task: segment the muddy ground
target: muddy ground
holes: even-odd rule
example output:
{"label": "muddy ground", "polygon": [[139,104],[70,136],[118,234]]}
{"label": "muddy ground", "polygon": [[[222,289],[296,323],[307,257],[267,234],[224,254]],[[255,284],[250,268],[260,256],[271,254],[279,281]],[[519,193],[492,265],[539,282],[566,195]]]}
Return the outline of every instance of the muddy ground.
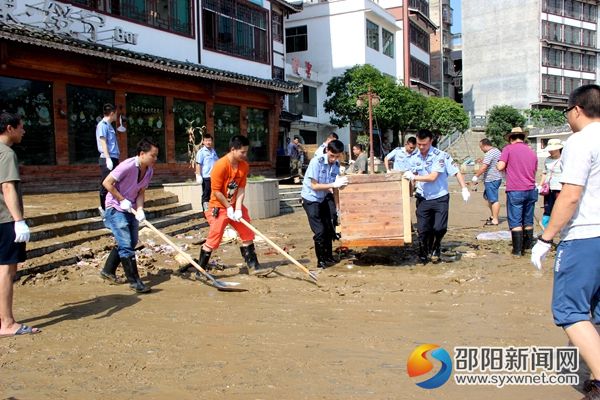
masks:
{"label": "muddy ground", "polygon": [[[171,273],[178,268],[172,251],[149,231],[140,236],[146,248],[139,253],[141,274],[154,291],[147,295],[135,295],[124,285],[110,285],[100,279],[98,273],[110,242],[105,240],[90,243],[89,256],[76,265],[19,280],[15,287],[15,314],[20,321],[44,329],[39,335],[0,339],[0,399],[318,399],[579,399],[582,395],[569,386],[516,386],[500,388],[481,386],[459,386],[451,381],[436,390],[419,389],[405,371],[407,358],[418,344],[435,343],[451,351],[456,346],[565,346],[567,341],[563,331],[553,325],[550,310],[552,273],[550,261],[542,273],[536,272],[526,258],[512,258],[508,241],[484,242],[474,239],[479,232],[508,229],[504,218],[499,228],[482,228],[487,212],[479,193],[475,193],[466,207],[458,194],[452,194],[450,228],[444,245],[462,253],[460,261],[418,266],[413,248],[356,249],[355,255],[320,273],[318,285],[308,282],[301,272],[259,240],[257,244],[260,262],[278,267],[276,273],[264,279],[238,274],[242,260],[236,243],[223,244],[212,259],[224,269],[216,273],[220,279],[238,281],[249,291],[242,293],[223,293],[195,280]],[[315,264],[311,236],[305,214],[301,212],[254,222],[255,226],[300,261],[311,267]],[[174,238],[196,258],[199,239],[207,232],[203,230]]]}

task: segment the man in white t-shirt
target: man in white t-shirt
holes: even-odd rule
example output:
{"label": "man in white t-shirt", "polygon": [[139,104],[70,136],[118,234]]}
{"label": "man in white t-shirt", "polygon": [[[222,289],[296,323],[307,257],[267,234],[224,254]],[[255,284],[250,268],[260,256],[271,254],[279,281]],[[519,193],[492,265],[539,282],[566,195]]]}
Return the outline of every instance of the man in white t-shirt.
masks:
{"label": "man in white t-shirt", "polygon": [[584,383],[584,389],[587,393],[585,399],[600,399],[600,336],[593,325],[600,323],[600,206],[600,194],[600,86],[591,84],[582,86],[574,90],[569,97],[568,106],[564,112],[574,133],[567,141],[562,154],[563,170],[561,179],[562,189],[553,208],[549,223],[532,251],[531,261],[539,269],[551,246],[552,240],[560,231],[561,240],[558,246],[554,266],[554,283],[552,308],[555,324],[563,328],[571,341],[579,350],[580,354],[591,370],[592,379]]}

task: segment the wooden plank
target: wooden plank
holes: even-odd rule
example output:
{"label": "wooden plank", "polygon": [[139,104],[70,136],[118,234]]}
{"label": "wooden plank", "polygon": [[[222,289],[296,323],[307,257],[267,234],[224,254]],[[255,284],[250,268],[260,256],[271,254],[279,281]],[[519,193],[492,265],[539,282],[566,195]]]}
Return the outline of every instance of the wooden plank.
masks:
{"label": "wooden plank", "polygon": [[403,239],[399,238],[392,238],[370,239],[363,239],[347,240],[342,237],[341,245],[347,247],[397,247],[402,246],[406,243]]}
{"label": "wooden plank", "polygon": [[410,204],[411,206],[410,197],[410,185],[409,180],[403,179],[402,184],[402,212],[403,216],[404,236],[405,243],[412,243],[412,230],[411,215]]}

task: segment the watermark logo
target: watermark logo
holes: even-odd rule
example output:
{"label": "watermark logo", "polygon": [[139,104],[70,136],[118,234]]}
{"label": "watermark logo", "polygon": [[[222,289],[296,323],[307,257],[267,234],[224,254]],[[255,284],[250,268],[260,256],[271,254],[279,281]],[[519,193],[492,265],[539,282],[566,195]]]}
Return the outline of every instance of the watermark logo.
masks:
{"label": "watermark logo", "polygon": [[434,344],[424,344],[417,347],[410,355],[407,362],[407,370],[408,374],[411,378],[423,376],[433,370],[434,366],[427,356],[429,355],[434,359],[441,363],[441,367],[437,373],[432,377],[424,381],[415,383],[420,387],[426,389],[435,389],[445,384],[448,380],[452,372],[452,361],[448,352],[439,346]]}

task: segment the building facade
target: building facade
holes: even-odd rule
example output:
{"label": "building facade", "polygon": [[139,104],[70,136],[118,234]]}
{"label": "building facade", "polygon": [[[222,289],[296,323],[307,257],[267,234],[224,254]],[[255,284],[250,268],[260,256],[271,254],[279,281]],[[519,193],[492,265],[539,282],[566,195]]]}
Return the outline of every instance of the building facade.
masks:
{"label": "building facade", "polygon": [[598,81],[598,0],[530,0],[525,2],[514,0],[464,0],[462,4],[463,92],[465,109],[475,114],[485,114],[492,106],[507,104],[519,109],[542,107],[565,108],[569,92],[581,85]]}
{"label": "building facade", "polygon": [[430,48],[431,56],[431,84],[437,88],[440,97],[448,97],[455,100],[460,96],[456,87],[457,79],[457,73],[452,55],[452,40],[453,36],[451,30],[453,19],[453,11],[449,0],[429,0],[430,12],[430,18],[439,28],[431,34]]}
{"label": "building facade", "polygon": [[301,9],[282,0],[247,2],[240,0],[207,0],[199,2],[188,0],[75,0],[71,1],[31,0],[0,0],[0,109],[23,114],[26,133],[22,144],[15,147],[21,163],[24,188],[29,191],[58,190],[79,190],[96,186],[98,177],[98,154],[95,141],[95,125],[101,118],[102,104],[114,103],[127,131],[118,135],[122,158],[134,155],[136,141],[145,136],[152,136],[161,146],[154,182],[172,182],[193,178],[188,152],[189,132],[197,134],[203,125],[214,137],[218,154],[226,154],[229,138],[235,134],[247,135],[251,144],[249,157],[254,172],[274,172],[282,98],[299,90],[298,84],[283,80],[284,50],[283,22],[286,16]]}

